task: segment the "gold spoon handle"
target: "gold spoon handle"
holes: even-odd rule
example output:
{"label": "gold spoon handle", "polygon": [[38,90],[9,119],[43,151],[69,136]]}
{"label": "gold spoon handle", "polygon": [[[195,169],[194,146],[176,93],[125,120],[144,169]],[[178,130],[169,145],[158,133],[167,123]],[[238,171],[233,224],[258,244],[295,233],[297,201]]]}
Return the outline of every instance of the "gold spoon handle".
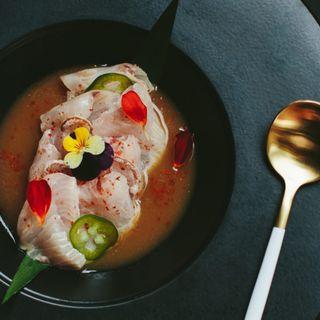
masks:
{"label": "gold spoon handle", "polygon": [[285,190],[280,210],[276,221],[275,226],[276,227],[284,229],[286,228],[291,208],[294,197],[299,187],[299,185],[290,183],[291,182],[286,182],[285,186]]}

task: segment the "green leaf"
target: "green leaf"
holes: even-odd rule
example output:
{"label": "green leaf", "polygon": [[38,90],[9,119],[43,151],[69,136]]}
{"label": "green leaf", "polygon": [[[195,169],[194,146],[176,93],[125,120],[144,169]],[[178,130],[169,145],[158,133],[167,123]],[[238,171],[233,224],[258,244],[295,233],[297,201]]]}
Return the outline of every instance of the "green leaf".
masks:
{"label": "green leaf", "polygon": [[173,0],[154,25],[139,51],[139,52],[134,62],[141,67],[146,70],[147,73],[152,82],[158,82],[160,79],[164,65],[166,61],[170,40],[171,35],[175,19],[177,9],[179,0]]}
{"label": "green leaf", "polygon": [[7,290],[2,302],[2,304],[3,304],[9,300],[10,298],[24,287],[32,280],[36,277],[36,275],[49,266],[48,264],[44,264],[32,259],[27,255],[26,254],[20,265],[11,283],[11,284]]}

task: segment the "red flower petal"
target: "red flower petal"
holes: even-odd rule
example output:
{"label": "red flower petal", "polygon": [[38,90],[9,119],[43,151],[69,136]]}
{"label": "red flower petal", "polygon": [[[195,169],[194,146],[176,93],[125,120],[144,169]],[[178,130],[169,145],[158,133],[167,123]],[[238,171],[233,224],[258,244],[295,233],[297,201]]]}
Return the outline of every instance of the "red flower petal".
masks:
{"label": "red flower petal", "polygon": [[46,180],[33,180],[28,183],[27,190],[27,200],[31,209],[33,213],[38,219],[41,224],[43,224],[46,216],[51,204],[51,189]]}
{"label": "red flower petal", "polygon": [[181,130],[176,136],[176,139],[174,147],[175,148],[174,153],[174,161],[173,166],[174,168],[178,168],[184,165],[191,157],[193,153],[194,145],[194,135],[190,132],[188,128],[184,128],[182,132]]}
{"label": "red flower petal", "polygon": [[122,98],[121,103],[123,110],[128,117],[132,120],[143,125],[143,127],[146,123],[147,119],[147,109],[137,93],[131,90],[126,93],[122,95]]}

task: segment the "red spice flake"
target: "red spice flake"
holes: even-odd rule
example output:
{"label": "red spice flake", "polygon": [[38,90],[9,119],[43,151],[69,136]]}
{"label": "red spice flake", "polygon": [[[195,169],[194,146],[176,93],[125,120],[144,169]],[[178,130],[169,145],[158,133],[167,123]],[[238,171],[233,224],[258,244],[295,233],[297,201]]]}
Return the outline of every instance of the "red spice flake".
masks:
{"label": "red spice flake", "polygon": [[124,111],[128,118],[129,118],[133,121],[145,126],[145,125],[147,121],[147,109],[137,93],[131,90],[126,93],[122,95],[121,103],[123,111]]}
{"label": "red spice flake", "polygon": [[41,224],[43,224],[46,216],[51,204],[51,189],[46,180],[33,180],[28,183],[27,190],[27,200],[31,209],[33,213],[38,219]]}
{"label": "red spice flake", "polygon": [[22,170],[23,168],[24,170],[24,165],[21,163],[20,154],[16,154],[12,152],[3,150],[1,150],[0,153],[0,160],[2,160],[6,162],[12,170],[17,172]]}
{"label": "red spice flake", "polygon": [[184,127],[176,136],[176,139],[174,147],[174,157],[173,168],[175,169],[179,168],[185,164],[186,162],[190,160],[193,153],[194,145],[194,135],[190,132],[188,128]]}
{"label": "red spice flake", "polygon": [[171,175],[172,173],[172,171],[168,169],[165,169],[161,172],[166,175]]}
{"label": "red spice flake", "polygon": [[103,190],[101,180],[99,176],[97,183],[97,189],[100,194],[104,193],[103,192]]}

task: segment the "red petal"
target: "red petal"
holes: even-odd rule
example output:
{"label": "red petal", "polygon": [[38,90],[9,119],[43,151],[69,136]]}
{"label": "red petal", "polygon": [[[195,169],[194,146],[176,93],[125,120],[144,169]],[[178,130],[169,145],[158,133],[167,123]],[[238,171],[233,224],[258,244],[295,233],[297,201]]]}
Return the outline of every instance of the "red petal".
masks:
{"label": "red petal", "polygon": [[33,213],[39,220],[41,224],[43,224],[51,203],[51,189],[46,180],[33,180],[28,183],[27,190],[27,200],[31,209]]}
{"label": "red petal", "polygon": [[146,123],[147,119],[147,109],[137,93],[131,90],[126,93],[122,95],[122,98],[121,103],[123,110],[128,117],[132,120],[143,125],[143,127]]}
{"label": "red petal", "polygon": [[194,146],[194,135],[190,132],[188,128],[184,128],[183,131],[181,131],[176,135],[174,158],[173,168],[178,168],[184,165],[191,157],[193,152]]}

